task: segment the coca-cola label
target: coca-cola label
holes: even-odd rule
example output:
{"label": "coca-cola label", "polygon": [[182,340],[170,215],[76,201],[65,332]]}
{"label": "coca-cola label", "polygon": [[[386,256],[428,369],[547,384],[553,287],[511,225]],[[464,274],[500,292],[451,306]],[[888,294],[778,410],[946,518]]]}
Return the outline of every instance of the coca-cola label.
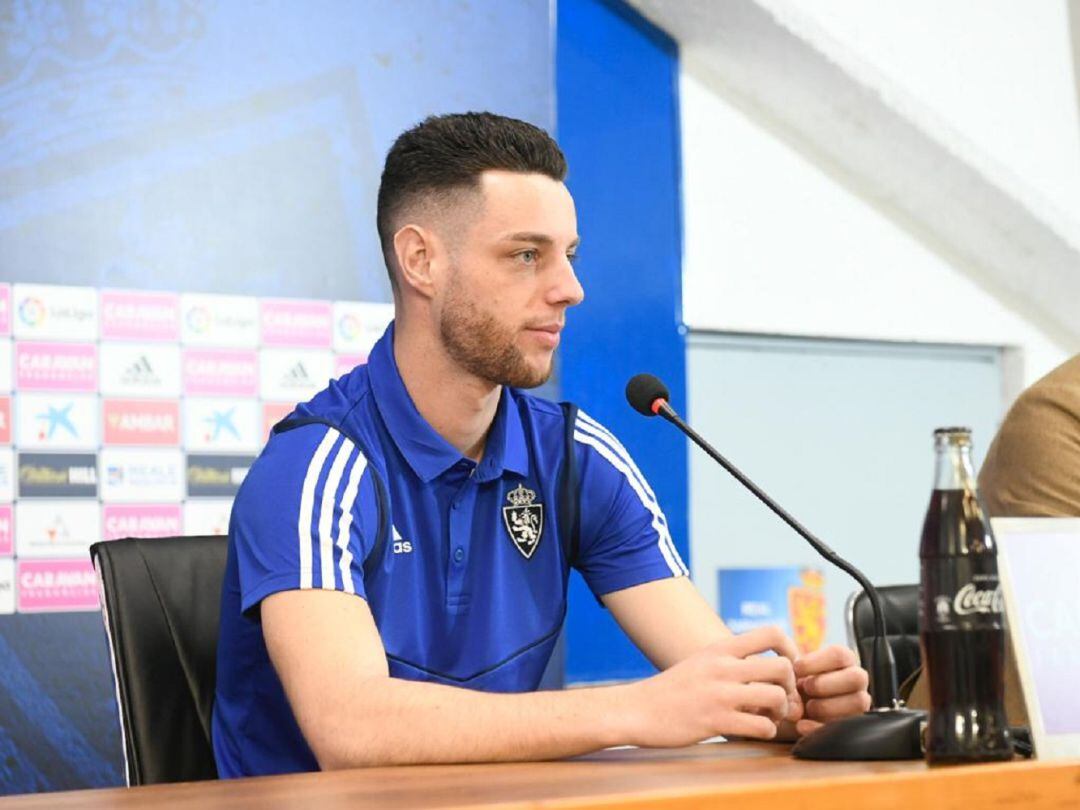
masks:
{"label": "coca-cola label", "polygon": [[922,561],[920,620],[922,628],[932,630],[957,630],[1000,629],[1003,623],[1004,601],[997,571],[996,559],[990,555],[976,555],[968,557],[926,559]]}

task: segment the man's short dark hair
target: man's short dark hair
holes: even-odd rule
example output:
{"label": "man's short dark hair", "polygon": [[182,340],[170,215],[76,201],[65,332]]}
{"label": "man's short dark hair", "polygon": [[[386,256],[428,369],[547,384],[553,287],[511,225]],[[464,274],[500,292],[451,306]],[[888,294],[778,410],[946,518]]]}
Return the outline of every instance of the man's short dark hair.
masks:
{"label": "man's short dark hair", "polygon": [[396,287],[394,246],[395,218],[405,207],[425,198],[478,187],[480,176],[486,170],[501,170],[541,174],[561,182],[565,179],[567,169],[565,157],[556,142],[543,130],[524,121],[484,112],[470,112],[429,117],[400,135],[389,151],[382,174],[377,203],[377,226],[385,261],[392,285]]}

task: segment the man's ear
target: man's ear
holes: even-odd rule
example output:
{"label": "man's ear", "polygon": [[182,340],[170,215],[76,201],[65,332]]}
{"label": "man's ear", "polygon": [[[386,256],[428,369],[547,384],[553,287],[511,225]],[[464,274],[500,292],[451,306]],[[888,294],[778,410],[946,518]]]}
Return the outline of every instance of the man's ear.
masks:
{"label": "man's ear", "polygon": [[430,299],[434,293],[432,265],[435,249],[435,237],[432,232],[418,225],[410,224],[402,227],[394,235],[394,248],[399,270],[399,276],[403,285]]}

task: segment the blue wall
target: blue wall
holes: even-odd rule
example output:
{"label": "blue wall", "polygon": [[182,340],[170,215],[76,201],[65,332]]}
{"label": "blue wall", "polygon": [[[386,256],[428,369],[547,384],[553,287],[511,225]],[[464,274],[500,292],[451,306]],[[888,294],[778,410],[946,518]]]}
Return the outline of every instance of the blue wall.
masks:
{"label": "blue wall", "polygon": [[[558,137],[570,164],[569,186],[577,205],[582,246],[579,266],[587,300],[569,315],[562,357],[561,385],[564,398],[574,400],[621,438],[656,491],[681,555],[688,560],[687,499],[687,460],[685,443],[668,424],[640,417],[627,406],[622,392],[629,376],[646,370],[665,379],[677,407],[685,402],[685,347],[681,327],[681,206],[677,84],[678,64],[676,43],[622,3],[597,0],[559,0],[557,22],[556,75]],[[653,670],[575,577],[566,636],[566,677],[570,683],[641,676]]]}

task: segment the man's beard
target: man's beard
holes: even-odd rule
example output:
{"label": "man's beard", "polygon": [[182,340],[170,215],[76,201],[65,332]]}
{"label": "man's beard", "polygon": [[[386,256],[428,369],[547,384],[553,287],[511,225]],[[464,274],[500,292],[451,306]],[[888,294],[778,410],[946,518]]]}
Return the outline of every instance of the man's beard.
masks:
{"label": "man's beard", "polygon": [[520,388],[533,388],[546,382],[552,373],[552,362],[544,370],[531,367],[515,344],[513,332],[496,321],[492,315],[480,311],[473,300],[461,294],[458,285],[451,283],[439,327],[443,342],[450,356],[469,373],[492,383]]}

